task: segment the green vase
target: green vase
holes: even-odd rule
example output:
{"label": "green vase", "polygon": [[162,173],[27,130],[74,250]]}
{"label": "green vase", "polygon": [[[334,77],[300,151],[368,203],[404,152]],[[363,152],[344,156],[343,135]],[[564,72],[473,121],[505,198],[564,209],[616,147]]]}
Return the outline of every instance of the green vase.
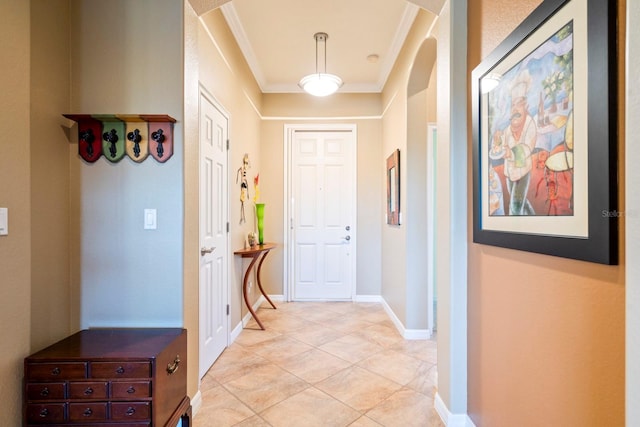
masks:
{"label": "green vase", "polygon": [[257,203],[256,206],[257,225],[258,229],[258,241],[260,245],[264,244],[263,230],[264,226],[264,210],[265,204],[263,203]]}

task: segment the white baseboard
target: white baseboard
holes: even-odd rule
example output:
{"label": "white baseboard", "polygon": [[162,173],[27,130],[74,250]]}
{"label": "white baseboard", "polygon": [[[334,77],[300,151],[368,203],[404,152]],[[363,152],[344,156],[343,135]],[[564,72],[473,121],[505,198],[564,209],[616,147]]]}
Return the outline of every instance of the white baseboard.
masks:
{"label": "white baseboard", "polygon": [[378,302],[376,303],[382,302],[382,297],[379,295],[356,295],[354,298],[354,302]]}
{"label": "white baseboard", "polygon": [[410,340],[428,340],[432,337],[432,333],[427,329],[405,329],[403,336],[405,339]]}
{"label": "white baseboard", "polygon": [[202,395],[199,389],[191,400],[192,414],[192,418],[195,417],[195,416],[200,409],[202,405]]}
{"label": "white baseboard", "polygon": [[[251,315],[248,311],[243,317],[240,323],[231,331],[230,336],[230,344],[234,342],[240,334],[251,318]],[[267,300],[261,294],[256,301],[252,306],[253,310],[257,311],[261,304]],[[270,301],[279,302],[285,301],[283,295],[269,295]]]}
{"label": "white baseboard", "polygon": [[445,425],[445,426],[450,427],[475,427],[475,425],[472,421],[467,414],[452,414],[447,407],[441,397],[437,392],[434,400],[434,404],[436,411]]}
{"label": "white baseboard", "polygon": [[[251,313],[247,312],[243,317],[239,323],[231,330],[229,340],[229,345],[231,345],[238,337],[244,328],[251,319]],[[262,303],[266,301],[263,295],[260,295],[254,304],[252,306],[252,310],[256,311]],[[270,295],[270,297],[273,302],[273,298]]]}
{"label": "white baseboard", "polygon": [[[430,339],[433,333],[428,329],[406,329],[382,296],[378,295],[356,295],[353,300],[355,302],[370,302],[381,303],[394,324],[403,338],[409,340],[423,340]],[[241,323],[236,326],[231,333],[231,342],[234,342],[237,337],[250,320],[251,318],[251,313],[246,313],[241,322]],[[261,294],[252,306],[255,312],[261,304],[267,300]],[[269,298],[273,301],[284,301],[284,295],[269,295]]]}
{"label": "white baseboard", "polygon": [[381,296],[381,301],[384,308],[387,313],[403,338],[409,340],[423,340],[430,339],[432,335],[431,331],[428,329],[406,329],[402,323],[385,300]]}
{"label": "white baseboard", "polygon": [[244,323],[245,322],[241,321],[236,326],[230,333],[229,345],[231,345],[238,337],[242,331],[243,329]]}

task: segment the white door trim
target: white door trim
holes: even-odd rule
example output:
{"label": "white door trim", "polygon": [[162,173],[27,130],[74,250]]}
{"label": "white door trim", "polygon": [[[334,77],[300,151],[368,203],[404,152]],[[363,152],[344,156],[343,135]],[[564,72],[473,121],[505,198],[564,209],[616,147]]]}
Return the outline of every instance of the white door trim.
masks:
{"label": "white door trim", "polygon": [[[204,97],[224,116],[227,121],[227,139],[230,139],[231,121],[229,113],[210,91],[200,82],[199,85],[199,94],[198,103],[200,103],[200,97]],[[227,263],[226,267],[227,271],[226,277],[227,281],[224,292],[227,300],[223,302],[229,308],[228,313],[231,311],[229,273],[231,269],[232,255],[230,241],[230,233],[226,232]],[[230,316],[227,314],[226,331],[226,346],[228,347],[231,342],[230,338],[231,336]],[[200,168],[201,162],[200,138],[198,135],[198,165],[199,169],[198,174],[199,184],[201,173]],[[226,213],[227,221],[230,217],[229,204],[229,184],[230,180],[228,178],[226,191],[227,197],[227,206]],[[227,176],[229,172],[229,151],[227,148],[226,152]],[[198,286],[200,286],[200,272],[199,270]],[[200,115],[200,106],[198,106],[198,115]],[[198,239],[200,239],[200,229],[198,232]],[[198,336],[198,343],[202,342]],[[200,218],[197,224],[200,225]],[[197,132],[200,132],[199,127]],[[200,207],[197,209],[200,211]],[[197,368],[200,370],[200,366]]]}
{"label": "white door trim", "polygon": [[427,193],[427,284],[427,301],[428,311],[427,328],[431,336],[433,334],[435,325],[434,301],[437,296],[435,290],[435,270],[437,267],[435,260],[435,239],[436,228],[435,223],[436,207],[437,169],[437,123],[427,123],[427,157],[426,161],[427,175],[426,189]]}
{"label": "white door trim", "polygon": [[355,243],[351,253],[353,264],[351,282],[351,299],[355,301],[356,293],[357,239],[357,196],[358,192],[357,183],[357,124],[284,124],[284,176],[283,189],[284,199],[283,203],[284,221],[283,225],[284,235],[283,280],[284,301],[291,301],[293,296],[293,271],[295,264],[293,260],[294,253],[292,249],[294,246],[292,241],[294,237],[291,226],[293,219],[293,207],[290,202],[292,197],[291,172],[292,163],[291,158],[292,148],[295,132],[300,131],[311,131],[328,132],[333,131],[352,132],[354,137],[354,152],[352,170],[352,177],[354,184],[354,192],[356,196],[353,201],[353,208],[354,224],[351,234]]}

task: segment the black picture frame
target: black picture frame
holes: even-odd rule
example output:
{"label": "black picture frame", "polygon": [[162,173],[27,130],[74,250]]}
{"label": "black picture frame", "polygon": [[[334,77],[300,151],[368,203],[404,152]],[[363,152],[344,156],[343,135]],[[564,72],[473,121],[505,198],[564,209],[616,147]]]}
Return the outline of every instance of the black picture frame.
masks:
{"label": "black picture frame", "polygon": [[[617,6],[615,0],[545,0],[485,59],[472,71],[473,201],[473,242],[477,243],[610,265],[618,264],[618,219],[622,214],[617,209],[617,61],[616,36]],[[531,93],[525,92],[523,101],[521,87],[538,89],[539,104],[537,111],[535,145],[534,149],[519,149],[506,143],[509,137],[512,144],[518,134],[511,126],[522,115],[514,113],[515,100],[519,98],[531,116]],[[547,113],[547,105],[560,104],[548,89],[553,76],[563,77],[562,87],[567,105],[573,105],[563,120],[558,113]],[[540,55],[554,50],[555,72],[544,74]],[[516,181],[529,168],[529,188],[524,197],[518,197]],[[557,141],[550,132],[541,137],[541,129],[554,128],[564,131],[563,146],[553,146]],[[564,168],[551,165],[550,158],[561,150]],[[495,77],[504,78],[493,91],[482,86]],[[535,211],[527,196],[535,189],[539,209]],[[558,49],[564,38],[571,37],[571,50],[569,56],[566,48]],[[540,148],[539,144],[548,142],[550,149]],[[541,200],[540,192],[546,192],[546,200]],[[570,84],[566,74],[571,69]],[[517,80],[521,74],[524,86]],[[518,136],[519,145],[525,136]]]}

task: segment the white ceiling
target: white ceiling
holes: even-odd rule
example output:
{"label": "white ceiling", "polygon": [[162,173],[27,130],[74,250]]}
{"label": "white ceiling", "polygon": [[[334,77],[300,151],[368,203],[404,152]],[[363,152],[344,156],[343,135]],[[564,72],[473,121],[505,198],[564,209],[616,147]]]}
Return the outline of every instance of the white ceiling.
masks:
{"label": "white ceiling", "polygon": [[[414,4],[404,0],[233,0],[223,5],[221,9],[262,91],[266,93],[302,92],[297,84],[301,77],[316,71],[316,43],[314,37],[315,32],[328,33],[326,72],[340,76],[345,83],[339,92],[381,92],[385,82],[419,8]],[[366,58],[374,53],[380,58],[374,63]]]}

